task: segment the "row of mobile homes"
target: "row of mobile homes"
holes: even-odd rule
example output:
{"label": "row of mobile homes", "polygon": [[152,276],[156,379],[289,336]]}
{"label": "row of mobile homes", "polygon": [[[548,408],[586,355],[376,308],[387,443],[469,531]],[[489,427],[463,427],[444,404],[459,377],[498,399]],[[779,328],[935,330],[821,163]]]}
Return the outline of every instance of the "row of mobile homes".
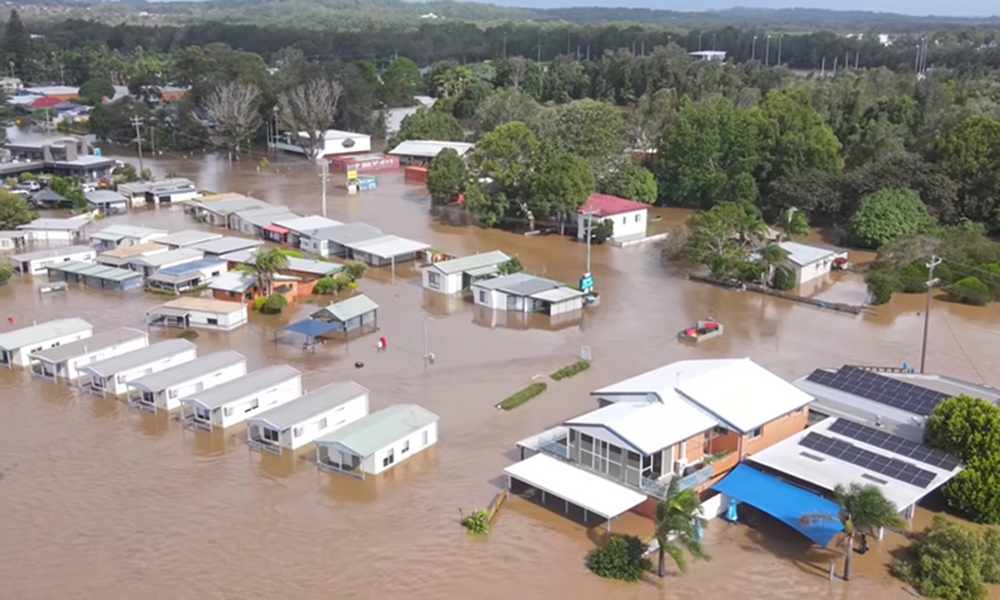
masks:
{"label": "row of mobile homes", "polygon": [[302,394],[301,373],[288,365],[276,365],[248,373],[242,377],[181,399],[181,421],[186,425],[210,431],[216,428],[226,428],[298,398]]}
{"label": "row of mobile homes", "polygon": [[164,370],[174,366],[194,361],[197,355],[197,349],[195,345],[183,339],[173,339],[156,343],[134,351],[80,367],[80,387],[93,394],[103,396],[122,396],[128,392],[130,382]]}
{"label": "row of mobile homes", "polygon": [[30,363],[29,358],[30,354],[65,344],[71,343],[92,336],[93,328],[88,322],[78,318],[58,319],[0,334],[0,366],[10,368],[14,366],[28,367]]}
{"label": "row of mobile homes", "polygon": [[249,318],[246,303],[191,297],[182,297],[147,310],[147,326],[154,326],[207,329],[229,331],[245,324]]}
{"label": "row of mobile homes", "polygon": [[63,219],[59,218],[39,218],[27,224],[19,225],[17,229],[26,233],[28,241],[41,242],[74,243],[81,240],[82,230],[90,221],[89,215]]}
{"label": "row of mobile homes", "polygon": [[108,289],[122,291],[142,288],[142,274],[135,271],[107,266],[99,264],[75,261],[70,261],[48,267],[48,278],[53,281],[64,281],[70,283],[79,283],[100,289]]}
{"label": "row of mobile homes", "polygon": [[284,243],[296,248],[301,247],[300,242],[301,238],[309,232],[342,225],[342,222],[320,216],[313,215],[293,219],[277,220],[271,225],[284,229],[285,233],[280,233],[273,228],[267,231],[273,235],[268,238],[279,243]]}
{"label": "row of mobile homes", "polygon": [[244,238],[230,237],[226,236],[206,241],[196,243],[187,247],[193,249],[203,252],[206,257],[218,257],[235,252],[251,250],[252,251],[263,245],[263,241]]}
{"label": "row of mobile homes", "polygon": [[204,256],[203,252],[192,248],[181,248],[174,250],[169,250],[166,252],[149,255],[143,255],[131,258],[129,264],[130,268],[140,272],[147,278],[154,274],[158,270],[201,260]]}
{"label": "row of mobile homes", "polygon": [[226,262],[211,258],[205,258],[195,261],[161,269],[147,278],[146,283],[149,288],[164,290],[179,294],[207,284],[211,279],[228,272],[228,266]]}
{"label": "row of mobile homes", "polygon": [[494,309],[527,313],[540,313],[553,316],[583,309],[585,294],[564,284],[524,273],[516,273],[505,276],[478,280],[471,284],[475,304]]}
{"label": "row of mobile homes", "polygon": [[415,404],[403,404],[390,406],[344,426],[316,440],[317,462],[320,467],[364,479],[365,475],[376,475],[437,443],[437,428],[438,416]]}
{"label": "row of mobile homes", "polygon": [[15,271],[22,274],[29,274],[33,275],[46,273],[50,266],[72,261],[85,262],[91,262],[96,258],[97,252],[91,247],[79,245],[80,246],[66,246],[12,255],[8,259]]}
{"label": "row of mobile homes", "polygon": [[61,379],[73,381],[79,377],[78,369],[83,366],[148,346],[148,335],[144,332],[129,328],[119,328],[104,332],[73,342],[52,347],[29,355],[30,369],[34,375],[55,382]]}
{"label": "row of mobile homes", "polygon": [[193,246],[197,244],[221,238],[221,234],[196,230],[185,230],[173,233],[158,239],[157,242],[171,249]]}
{"label": "row of mobile homes", "polygon": [[270,225],[276,220],[283,220],[299,218],[298,214],[283,206],[274,206],[268,205],[268,207],[256,207],[233,213],[228,217],[229,228],[240,233],[258,238],[264,238],[264,228]]}
{"label": "row of mobile homes", "polygon": [[197,358],[193,361],[173,366],[154,374],[144,376],[127,383],[130,388],[130,402],[149,411],[165,410],[169,411],[178,409],[182,398],[202,392],[246,375],[246,358],[233,351],[225,350]]}
{"label": "row of mobile homes", "polygon": [[206,205],[227,201],[245,198],[243,194],[229,192],[227,193],[200,195],[183,205],[183,210],[185,214],[192,215],[197,219],[202,221],[207,220],[204,210]]}
{"label": "row of mobile homes", "polygon": [[265,202],[245,196],[240,196],[235,198],[212,201],[205,199],[192,201],[196,218],[218,227],[229,227],[229,218],[233,213],[252,208],[267,208],[273,206]]}
{"label": "row of mobile homes", "polygon": [[84,193],[88,207],[97,210],[106,215],[126,213],[128,211],[129,201],[125,196],[115,191],[102,189]]}
{"label": "row of mobile homes", "polygon": [[101,252],[97,255],[95,262],[105,265],[120,268],[130,268],[130,262],[134,259],[141,257],[150,256],[167,252],[170,248],[162,244],[155,242],[149,242],[128,246],[122,246],[114,249]]}
{"label": "row of mobile homes", "polygon": [[251,448],[280,454],[282,449],[295,450],[310,443],[319,438],[366,416],[369,408],[369,391],[356,383],[348,381],[329,384],[273,409],[267,411],[247,420],[247,441]]}
{"label": "row of mobile homes", "polygon": [[501,251],[496,250],[479,254],[433,263],[422,268],[422,282],[425,289],[444,294],[455,294],[470,288],[473,283],[480,280],[495,277],[500,266],[509,261],[510,257]]}
{"label": "row of mobile homes", "polygon": [[17,249],[25,246],[27,237],[27,233],[23,231],[0,231],[0,251],[8,251]]}
{"label": "row of mobile homes", "polygon": [[122,246],[133,246],[152,242],[167,235],[168,231],[164,230],[125,224],[114,224],[106,227],[94,233],[90,234],[89,238],[100,251],[113,250]]}
{"label": "row of mobile homes", "polygon": [[164,180],[152,182],[135,182],[118,185],[117,192],[129,199],[131,206],[140,206],[146,204],[176,203],[189,201],[197,198],[197,190],[194,182],[185,178],[169,178]]}

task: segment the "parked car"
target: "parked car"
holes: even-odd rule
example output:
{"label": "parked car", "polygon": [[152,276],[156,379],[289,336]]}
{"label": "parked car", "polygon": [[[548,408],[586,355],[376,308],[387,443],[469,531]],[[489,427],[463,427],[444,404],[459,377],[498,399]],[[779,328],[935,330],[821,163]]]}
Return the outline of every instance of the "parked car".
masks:
{"label": "parked car", "polygon": [[17,184],[16,189],[19,190],[24,190],[28,192],[33,192],[37,191],[41,189],[41,185],[37,181],[31,180],[23,182]]}

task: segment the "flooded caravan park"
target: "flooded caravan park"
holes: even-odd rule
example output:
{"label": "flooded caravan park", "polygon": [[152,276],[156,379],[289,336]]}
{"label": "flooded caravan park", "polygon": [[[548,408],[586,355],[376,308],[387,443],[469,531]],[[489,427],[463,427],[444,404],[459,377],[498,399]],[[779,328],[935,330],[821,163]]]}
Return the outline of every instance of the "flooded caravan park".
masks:
{"label": "flooded caravan park", "polygon": [[[749,293],[738,293],[690,281],[659,260],[654,246],[594,247],[593,270],[603,301],[578,319],[552,327],[543,322],[501,323],[469,305],[426,297],[411,266],[369,271],[360,288],[382,307],[378,320],[389,350],[377,353],[373,336],[322,346],[307,354],[292,334],[274,342],[274,330],[313,309],[303,304],[276,318],[253,314],[249,325],[228,333],[202,332],[196,343],[201,354],[228,347],[247,355],[250,369],[287,362],[303,372],[306,389],[348,377],[371,389],[372,410],[400,402],[415,402],[440,415],[440,443],[384,475],[361,481],[317,471],[308,452],[294,457],[252,454],[243,443],[242,431],[208,434],[185,431],[174,421],[33,379],[24,371],[0,371],[0,579],[8,598],[502,598],[516,591],[521,597],[636,598],[824,598],[911,597],[885,570],[893,540],[855,562],[859,570],[851,584],[827,581],[828,562],[840,553],[811,548],[794,534],[763,521],[759,530],[714,521],[706,535],[713,562],[693,564],[689,574],[628,585],[602,580],[587,573],[582,557],[605,535],[523,499],[506,504],[488,538],[472,538],[458,525],[459,513],[484,506],[505,483],[501,470],[516,460],[514,442],[592,407],[589,390],[684,357],[748,356],[787,379],[818,367],[855,363],[894,365],[919,362],[923,296],[910,296],[856,317]],[[333,187],[327,208],[330,218],[370,223],[389,233],[420,240],[456,255],[498,248],[519,257],[530,271],[574,282],[584,269],[584,246],[559,236],[524,236],[436,222],[423,187],[405,185],[399,172],[379,175],[379,189],[351,197]],[[319,179],[312,165],[283,161],[260,173],[253,162],[230,163],[221,156],[145,160],[159,177],[172,170],[214,191],[238,191],[304,213],[319,213]],[[0,289],[1,331],[46,319],[80,315],[99,329],[145,325],[145,310],[164,298],[136,291],[118,294],[72,285],[69,294],[38,295],[30,278],[16,278]],[[927,370],[1000,386],[997,307],[973,308],[936,299],[932,315]],[[508,414],[493,405],[539,375],[572,362],[583,344],[592,348],[594,366]],[[173,230],[203,228],[177,209],[140,210],[91,225],[127,222]],[[726,325],[726,335],[696,347],[677,344],[676,331],[709,314]],[[865,292],[859,276],[849,273],[808,292],[832,301],[861,302]],[[649,523],[632,514],[614,522],[614,532],[649,532]],[[684,217],[685,212],[657,209],[661,228]],[[424,366],[425,347],[436,354],[436,364]],[[153,339],[176,334],[153,330]]]}

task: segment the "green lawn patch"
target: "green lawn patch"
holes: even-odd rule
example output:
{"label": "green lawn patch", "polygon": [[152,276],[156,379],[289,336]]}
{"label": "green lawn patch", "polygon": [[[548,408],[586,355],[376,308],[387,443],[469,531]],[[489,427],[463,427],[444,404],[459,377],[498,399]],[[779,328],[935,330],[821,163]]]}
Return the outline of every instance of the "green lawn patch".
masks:
{"label": "green lawn patch", "polygon": [[536,382],[508,397],[498,404],[497,407],[506,410],[510,410],[524,403],[540,394],[547,389],[547,384],[543,382]]}
{"label": "green lawn patch", "polygon": [[588,361],[580,360],[576,362],[560,369],[551,374],[551,378],[556,381],[571,377],[589,368],[590,364]]}

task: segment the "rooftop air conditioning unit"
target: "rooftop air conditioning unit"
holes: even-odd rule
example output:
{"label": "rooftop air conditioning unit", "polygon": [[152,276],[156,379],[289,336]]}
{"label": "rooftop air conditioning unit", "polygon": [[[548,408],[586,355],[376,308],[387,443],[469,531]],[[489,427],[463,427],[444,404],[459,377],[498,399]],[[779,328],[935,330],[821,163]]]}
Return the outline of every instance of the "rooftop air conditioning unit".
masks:
{"label": "rooftop air conditioning unit", "polygon": [[674,464],[674,471],[676,475],[683,476],[684,472],[688,465],[688,462],[686,458],[681,458],[676,460]]}

